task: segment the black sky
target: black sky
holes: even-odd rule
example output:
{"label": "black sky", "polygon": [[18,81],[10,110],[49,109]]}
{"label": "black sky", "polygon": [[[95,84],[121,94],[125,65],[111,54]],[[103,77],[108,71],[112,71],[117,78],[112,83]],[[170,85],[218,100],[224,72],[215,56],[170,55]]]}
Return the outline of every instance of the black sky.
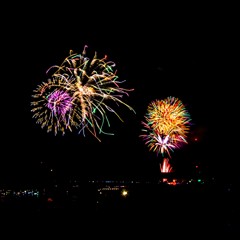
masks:
{"label": "black sky", "polygon": [[[140,123],[150,101],[171,96],[177,97],[184,103],[192,118],[193,123],[189,146],[172,154],[174,166],[180,171],[191,171],[195,163],[202,164],[212,171],[217,161],[214,157],[214,153],[211,149],[213,141],[213,135],[212,131],[215,85],[213,81],[215,60],[218,56],[218,39],[217,34],[219,27],[212,11],[195,7],[190,11],[183,8],[166,8],[155,5],[132,7],[120,5],[111,7],[97,6],[65,5],[54,8],[40,6],[32,7],[32,11],[26,10],[14,16],[13,21],[6,30],[6,44],[1,46],[4,53],[4,82],[7,86],[7,104],[4,104],[4,133],[3,156],[1,171],[8,179],[21,178],[37,175],[42,165],[53,169],[60,175],[74,174],[95,177],[153,176],[159,173],[158,159],[155,153],[150,152],[139,137],[141,129]],[[136,115],[122,105],[117,112],[124,118],[124,123],[120,122],[114,115],[109,115],[112,124],[111,129],[116,135],[108,136],[101,135],[102,143],[98,142],[90,133],[85,137],[73,133],[67,132],[66,136],[54,136],[38,126],[32,116],[30,103],[32,93],[36,86],[46,79],[46,69],[55,64],[61,64],[64,58],[68,56],[70,49],[81,54],[84,45],[88,45],[87,54],[91,59],[95,50],[101,56],[108,55],[109,59],[115,62],[119,77],[126,80],[125,86],[136,89],[124,100],[135,109]],[[199,138],[199,142],[195,144],[192,140],[196,134]]]}

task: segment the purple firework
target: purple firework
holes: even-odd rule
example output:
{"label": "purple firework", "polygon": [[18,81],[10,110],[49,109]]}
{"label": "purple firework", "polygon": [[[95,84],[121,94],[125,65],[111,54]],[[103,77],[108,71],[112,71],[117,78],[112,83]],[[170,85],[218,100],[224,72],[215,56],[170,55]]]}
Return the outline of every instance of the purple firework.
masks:
{"label": "purple firework", "polygon": [[64,118],[66,114],[66,113],[70,111],[72,107],[72,97],[66,92],[62,90],[56,90],[48,96],[48,98],[47,107],[53,112],[55,116],[60,116]]}

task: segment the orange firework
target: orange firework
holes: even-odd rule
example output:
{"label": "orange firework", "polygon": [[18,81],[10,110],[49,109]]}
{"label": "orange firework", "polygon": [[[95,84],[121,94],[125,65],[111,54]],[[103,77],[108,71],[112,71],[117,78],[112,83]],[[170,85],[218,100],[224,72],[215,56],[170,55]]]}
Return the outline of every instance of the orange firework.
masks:
{"label": "orange firework", "polygon": [[169,150],[173,151],[175,149],[180,147],[183,143],[187,143],[186,138],[187,134],[190,129],[190,116],[182,102],[177,98],[173,97],[169,97],[163,100],[154,100],[148,105],[147,112],[145,116],[145,121],[141,121],[144,128],[142,130],[143,134],[140,135],[148,146],[150,150],[152,150],[163,155],[167,153],[170,158],[170,152]]}

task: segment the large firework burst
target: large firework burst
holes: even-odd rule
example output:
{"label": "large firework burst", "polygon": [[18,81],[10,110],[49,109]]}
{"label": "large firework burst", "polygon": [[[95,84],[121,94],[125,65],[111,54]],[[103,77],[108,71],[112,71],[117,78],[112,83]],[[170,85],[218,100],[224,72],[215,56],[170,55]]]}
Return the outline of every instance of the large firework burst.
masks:
{"label": "large firework burst", "polygon": [[107,55],[103,58],[99,59],[96,52],[92,60],[86,57],[86,45],[83,50],[82,54],[74,53],[70,50],[70,55],[66,58],[60,66],[56,65],[49,68],[47,72],[49,75],[52,71],[51,77],[47,83],[40,84],[33,95],[34,101],[30,104],[33,106],[32,111],[34,113],[33,117],[37,119],[37,123],[41,124],[42,128],[47,127],[48,131],[54,131],[56,135],[60,130],[64,135],[66,128],[72,131],[72,127],[78,128],[80,133],[85,134],[86,129],[100,141],[98,134],[113,134],[107,133],[102,129],[106,121],[110,128],[110,124],[107,113],[112,112],[122,121],[123,121],[114,109],[114,105],[124,105],[129,109],[135,112],[133,108],[126,104],[123,100],[124,95],[129,96],[128,92],[135,90],[119,87],[125,81],[119,81],[116,71],[114,71],[115,63],[111,61],[107,61]]}

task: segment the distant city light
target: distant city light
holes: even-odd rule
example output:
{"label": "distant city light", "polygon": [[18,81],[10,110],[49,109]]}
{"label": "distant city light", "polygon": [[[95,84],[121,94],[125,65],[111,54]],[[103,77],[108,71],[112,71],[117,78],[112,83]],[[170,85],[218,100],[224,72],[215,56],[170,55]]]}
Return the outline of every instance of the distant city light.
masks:
{"label": "distant city light", "polygon": [[123,189],[121,193],[122,196],[126,197],[128,195],[128,191],[125,189]]}

